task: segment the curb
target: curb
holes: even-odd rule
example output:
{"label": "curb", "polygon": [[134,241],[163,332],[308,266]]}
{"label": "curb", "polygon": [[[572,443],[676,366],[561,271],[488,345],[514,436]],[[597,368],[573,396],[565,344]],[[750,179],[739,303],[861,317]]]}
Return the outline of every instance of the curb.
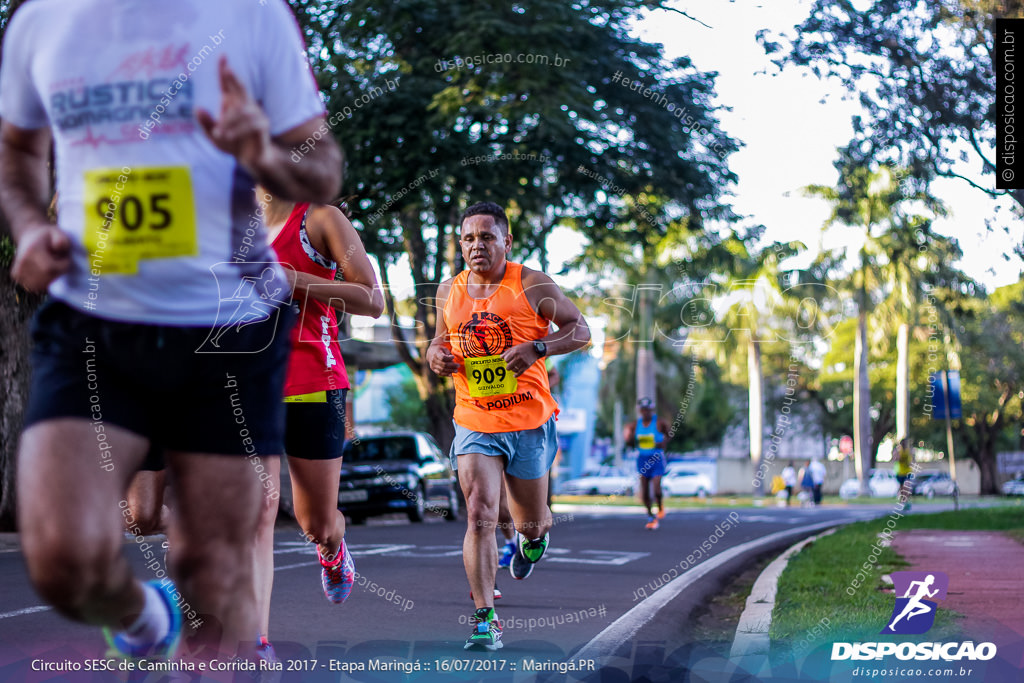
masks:
{"label": "curb", "polygon": [[631,641],[637,632],[661,610],[688,588],[721,567],[746,555],[755,555],[788,538],[848,524],[848,520],[832,520],[773,533],[758,539],[746,542],[723,551],[681,574],[617,619],[565,661],[572,662],[584,659],[603,660],[613,655],[623,642]]}
{"label": "curb", "polygon": [[730,654],[730,660],[748,672],[759,671],[766,666],[770,648],[769,631],[778,588],[778,580],[792,557],[810,543],[835,532],[835,527],[822,533],[805,539],[791,546],[765,568],[757,578],[747,599],[745,607],[740,617]]}

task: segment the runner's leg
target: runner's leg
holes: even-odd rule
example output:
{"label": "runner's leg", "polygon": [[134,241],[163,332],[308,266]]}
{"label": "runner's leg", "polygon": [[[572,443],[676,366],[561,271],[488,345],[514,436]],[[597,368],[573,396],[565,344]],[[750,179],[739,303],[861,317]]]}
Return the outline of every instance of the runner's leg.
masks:
{"label": "runner's leg", "polygon": [[506,541],[512,541],[514,534],[514,522],[509,508],[507,490],[503,475],[500,491],[500,497],[498,511],[498,519],[500,530]]}
{"label": "runner's leg", "polygon": [[166,520],[163,513],[164,507],[163,495],[166,482],[165,470],[153,471],[142,470],[135,474],[127,491],[126,499],[141,535],[149,535],[166,531]]}
{"label": "runner's leg", "polygon": [[541,538],[549,531],[552,525],[552,516],[546,500],[547,488],[547,474],[537,479],[522,479],[505,474],[508,490],[509,507],[515,522],[516,528],[526,539],[533,540]]}
{"label": "runner's leg", "polygon": [[[464,539],[463,554],[464,564],[476,608],[493,607],[494,578],[497,570],[497,553],[494,541],[494,528],[497,522],[499,502],[501,498],[502,476],[505,458],[480,454],[458,454],[459,478],[466,501],[467,532]],[[511,504],[512,490],[510,486],[509,497]],[[512,512],[513,518],[516,512],[513,506]],[[511,478],[506,478],[507,482],[511,483]]]}
{"label": "runner's leg", "polygon": [[135,621],[144,604],[143,589],[121,552],[127,504],[119,506],[130,480],[148,449],[147,439],[110,424],[104,425],[105,443],[110,444],[111,459],[102,467],[97,448],[97,431],[88,419],[62,418],[36,423],[23,433],[18,455],[17,481],[20,537],[31,580],[43,598],[61,613],[76,620],[123,629]]}
{"label": "runner's leg", "polygon": [[261,496],[254,549],[254,579],[259,617],[258,639],[264,637],[269,638],[270,599],[274,577],[274,529],[278,510],[279,496],[267,495],[280,489],[281,458],[277,456],[261,458],[264,467],[271,477],[272,487],[264,489],[265,494]]}
{"label": "runner's leg", "polygon": [[292,484],[293,502],[296,518],[309,540],[318,545],[323,558],[329,562],[333,561],[340,548],[346,529],[344,516],[338,508],[338,486],[342,462],[341,458],[326,460],[309,460],[296,457],[289,457],[289,471]]}
{"label": "runner's leg", "polygon": [[640,475],[640,485],[641,499],[646,509],[648,516],[653,516],[652,508],[651,481],[647,476]]}
{"label": "runner's leg", "polygon": [[[167,455],[178,510],[170,550],[170,558],[181,592],[190,603],[189,607],[202,617],[202,624],[193,629],[186,629],[194,645],[230,655],[237,652],[249,657],[254,651],[253,639],[259,624],[254,581],[254,540],[261,504],[260,497],[271,492],[264,490],[253,464],[248,457],[168,451]],[[183,609],[188,621],[189,610]]]}

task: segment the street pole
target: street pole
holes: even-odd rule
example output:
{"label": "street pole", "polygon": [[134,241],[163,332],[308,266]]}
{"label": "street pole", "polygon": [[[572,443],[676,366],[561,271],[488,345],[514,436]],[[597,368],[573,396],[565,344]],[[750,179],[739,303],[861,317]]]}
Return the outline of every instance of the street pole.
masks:
{"label": "street pole", "polygon": [[621,399],[617,399],[614,404],[614,425],[613,440],[614,458],[613,462],[615,467],[621,467],[623,463],[623,450],[624,446],[623,439],[623,428],[624,424],[623,417],[623,407]]}

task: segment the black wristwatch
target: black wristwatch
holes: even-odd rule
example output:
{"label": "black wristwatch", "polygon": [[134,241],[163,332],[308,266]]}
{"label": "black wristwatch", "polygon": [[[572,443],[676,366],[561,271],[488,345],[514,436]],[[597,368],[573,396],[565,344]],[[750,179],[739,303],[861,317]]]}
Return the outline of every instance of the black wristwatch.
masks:
{"label": "black wristwatch", "polygon": [[541,341],[533,341],[532,343],[534,350],[538,353],[540,357],[546,356],[547,351],[546,344]]}

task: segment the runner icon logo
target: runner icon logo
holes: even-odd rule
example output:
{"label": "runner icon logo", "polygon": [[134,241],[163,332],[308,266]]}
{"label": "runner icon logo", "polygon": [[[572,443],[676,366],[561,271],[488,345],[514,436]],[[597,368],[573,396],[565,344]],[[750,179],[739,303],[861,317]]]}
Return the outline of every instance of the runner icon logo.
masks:
{"label": "runner icon logo", "polygon": [[937,608],[937,600],[945,600],[948,587],[948,576],[942,572],[923,572],[907,571],[891,573],[894,585],[895,605],[888,624],[880,633],[909,635],[926,633],[933,625]]}

